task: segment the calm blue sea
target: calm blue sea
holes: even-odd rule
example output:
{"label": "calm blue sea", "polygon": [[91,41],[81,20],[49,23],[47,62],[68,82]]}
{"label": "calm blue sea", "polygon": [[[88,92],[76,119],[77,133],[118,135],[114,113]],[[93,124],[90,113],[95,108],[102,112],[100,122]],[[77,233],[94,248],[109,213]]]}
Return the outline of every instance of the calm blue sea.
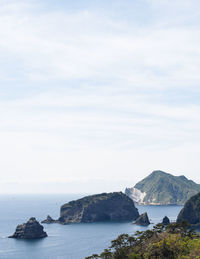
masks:
{"label": "calm blue sea", "polygon": [[[47,214],[51,215],[54,218],[58,218],[60,206],[68,201],[82,197],[84,195],[52,195],[32,196],[8,195],[6,196],[0,196],[0,206],[1,210],[0,215],[0,259],[51,259],[82,259],[94,253],[98,253],[102,251],[110,245],[110,241],[116,238],[119,234],[126,233],[132,234],[137,230],[144,230],[148,228],[133,225],[130,223],[108,223],[76,224],[67,225],[63,226],[58,224],[44,224],[45,231],[48,233],[48,237],[41,240],[29,241],[12,239],[8,239],[7,236],[13,234],[17,225],[26,222],[30,217],[34,216],[40,221],[46,218]],[[147,211],[152,223],[159,223],[166,214],[171,220],[175,220],[182,207],[180,206],[140,206],[138,207],[140,214]],[[150,225],[150,229],[154,225]]]}

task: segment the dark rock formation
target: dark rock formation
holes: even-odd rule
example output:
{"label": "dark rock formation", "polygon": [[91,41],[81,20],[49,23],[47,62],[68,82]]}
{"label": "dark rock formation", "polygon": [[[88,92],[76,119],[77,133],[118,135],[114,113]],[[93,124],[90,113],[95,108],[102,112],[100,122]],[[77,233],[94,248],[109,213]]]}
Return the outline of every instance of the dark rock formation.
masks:
{"label": "dark rock formation", "polygon": [[170,221],[168,217],[166,215],[163,219],[162,224],[166,226],[170,224]]}
{"label": "dark rock formation", "polygon": [[52,219],[51,216],[48,215],[46,219],[42,221],[41,222],[41,223],[45,223],[49,224],[53,223],[57,223],[60,221]]}
{"label": "dark rock formation", "polygon": [[133,201],[127,196],[121,192],[116,192],[112,193],[104,193],[96,195],[88,196],[78,200],[69,202],[70,203],[65,204],[61,207],[60,214],[60,218],[58,219],[61,224],[86,222],[85,223],[104,221],[120,221],[118,220],[130,221],[135,220],[139,215],[138,210],[135,206]]}
{"label": "dark rock formation", "polygon": [[184,176],[174,176],[170,174],[166,173],[162,171],[153,171],[150,175],[139,182],[132,188],[126,188],[125,193],[136,202],[140,204],[149,205],[147,204],[156,205],[182,205],[191,197],[196,194],[200,192],[200,185],[188,179]]}
{"label": "dark rock formation", "polygon": [[28,222],[21,225],[18,225],[15,232],[12,236],[9,236],[9,238],[29,239],[35,239],[47,237],[47,233],[43,231],[43,226],[33,217],[29,219]]}
{"label": "dark rock formation", "polygon": [[177,218],[177,222],[186,221],[190,224],[194,226],[200,226],[200,193],[198,193],[198,194],[190,198],[185,204],[183,208],[180,212]]}
{"label": "dark rock formation", "polygon": [[143,226],[148,226],[150,223],[147,213],[143,213],[143,214],[139,216],[136,220],[134,224],[140,225]]}

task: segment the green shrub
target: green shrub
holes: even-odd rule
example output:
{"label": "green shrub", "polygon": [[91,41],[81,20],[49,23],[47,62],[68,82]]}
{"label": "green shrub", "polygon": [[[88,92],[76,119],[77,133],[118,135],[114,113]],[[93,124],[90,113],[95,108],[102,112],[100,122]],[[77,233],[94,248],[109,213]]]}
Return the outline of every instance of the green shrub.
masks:
{"label": "green shrub", "polygon": [[152,230],[143,231],[141,232],[137,231],[134,235],[122,234],[112,241],[109,249],[105,249],[99,256],[95,254],[90,257],[85,258],[88,259],[95,259],[99,258],[104,259],[194,259],[200,259],[200,236],[193,230],[190,227],[185,221],[180,223],[174,223],[170,224],[166,227],[162,224],[155,225]]}

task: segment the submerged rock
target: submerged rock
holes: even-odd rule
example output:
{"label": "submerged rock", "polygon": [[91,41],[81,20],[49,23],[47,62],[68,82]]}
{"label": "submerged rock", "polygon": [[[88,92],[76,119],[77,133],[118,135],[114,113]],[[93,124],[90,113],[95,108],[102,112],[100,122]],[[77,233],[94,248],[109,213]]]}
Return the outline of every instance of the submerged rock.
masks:
{"label": "submerged rock", "polygon": [[78,200],[69,202],[70,203],[65,204],[61,207],[60,214],[60,218],[58,219],[61,224],[74,223],[78,223],[82,222],[86,223],[104,221],[113,221],[124,220],[131,221],[136,219],[139,215],[138,210],[135,206],[133,201],[127,196],[121,192],[116,192],[112,193],[105,193],[94,195],[88,196]]}
{"label": "submerged rock", "polygon": [[47,233],[43,231],[43,226],[33,217],[29,219],[28,222],[17,226],[15,233],[11,236],[8,237],[10,238],[29,239],[34,239],[47,237]]}
{"label": "submerged rock", "polygon": [[168,217],[166,215],[163,219],[162,224],[166,226],[170,224],[170,221]]}
{"label": "submerged rock", "polygon": [[40,222],[42,223],[51,224],[52,223],[56,223],[60,221],[52,219],[52,217],[48,215],[46,219]]}
{"label": "submerged rock", "polygon": [[144,226],[148,226],[150,223],[147,213],[144,213],[140,215],[136,220],[134,224]]}

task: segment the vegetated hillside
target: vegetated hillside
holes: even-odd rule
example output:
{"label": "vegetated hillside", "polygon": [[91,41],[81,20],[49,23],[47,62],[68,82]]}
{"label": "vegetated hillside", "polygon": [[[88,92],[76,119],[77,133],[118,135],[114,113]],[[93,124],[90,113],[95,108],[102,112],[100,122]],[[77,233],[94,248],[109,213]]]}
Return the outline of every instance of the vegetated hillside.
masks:
{"label": "vegetated hillside", "polygon": [[111,246],[100,254],[93,254],[85,259],[96,259],[100,258],[105,259],[182,259],[180,258],[189,259],[195,259],[200,258],[200,236],[185,223],[187,222],[182,222],[180,223],[172,223],[165,227],[163,224],[159,224],[153,227],[153,229],[140,232],[138,231],[133,235],[123,234],[119,236],[111,242]]}
{"label": "vegetated hillside", "polygon": [[[148,204],[169,205],[171,204],[182,205],[191,197],[199,192],[200,192],[200,185],[195,183],[191,180],[189,180],[184,176],[174,176],[168,173],[161,171],[154,171],[147,177],[141,181],[136,184],[133,189],[137,191],[138,190],[144,194],[142,200],[141,204]],[[126,194],[129,193],[128,197],[131,197],[130,193],[132,188],[126,189]]]}
{"label": "vegetated hillside", "polygon": [[178,216],[177,221],[179,222],[183,220],[184,220],[191,224],[192,225],[200,226],[200,193],[198,193],[198,194],[192,197],[185,203],[184,207],[180,212]]}

